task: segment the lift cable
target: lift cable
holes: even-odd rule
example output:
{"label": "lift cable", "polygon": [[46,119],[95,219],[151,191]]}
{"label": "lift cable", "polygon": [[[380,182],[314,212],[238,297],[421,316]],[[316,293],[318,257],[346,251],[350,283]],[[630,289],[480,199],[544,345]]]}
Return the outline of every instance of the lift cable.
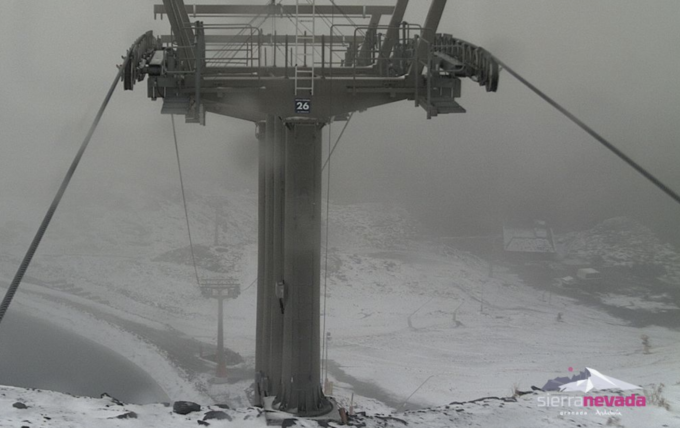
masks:
{"label": "lift cable", "polygon": [[181,191],[187,229],[189,243],[193,267],[197,284],[200,288],[201,285],[199,277],[195,254],[189,218],[183,178],[180,159],[175,123],[174,119],[174,115],[171,115],[171,119],[173,135],[180,183],[181,187]]}
{"label": "lift cable", "polygon": [[119,68],[116,76],[91,126],[61,184],[30,245],[10,285],[0,306],[0,322],[1,322],[9,307],[47,229],[60,202],[90,141],[98,125],[118,83],[122,78],[128,62],[131,56],[127,55],[123,63]]}
{"label": "lift cable", "polygon": [[[341,132],[333,146],[330,150],[327,158],[322,167],[322,172],[330,162],[331,156],[334,152],[343,135],[351,120],[354,114],[352,111],[349,115],[347,120],[344,126],[341,131]],[[330,140],[330,135],[329,138]]]}
{"label": "lift cable", "polygon": [[250,288],[257,282],[257,278],[255,278],[248,287],[247,287],[240,292],[243,293]]}
{"label": "lift cable", "polygon": [[492,55],[501,67],[532,91],[582,129],[609,150],[634,169],[658,188],[672,198],[675,202],[680,203],[680,195],[663,183],[651,173],[628,156],[574,115],[558,103],[536,87],[499,59]]}

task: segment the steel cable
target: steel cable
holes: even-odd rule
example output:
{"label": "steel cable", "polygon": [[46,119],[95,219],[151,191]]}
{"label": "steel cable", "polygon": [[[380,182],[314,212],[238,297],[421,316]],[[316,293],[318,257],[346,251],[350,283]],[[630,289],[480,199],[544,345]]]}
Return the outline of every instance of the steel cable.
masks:
{"label": "steel cable", "polygon": [[354,112],[351,112],[346,122],[341,131],[341,132],[329,153],[327,158],[322,167],[322,171],[324,170],[329,163],[332,155],[334,152],[343,135],[353,116]]}
{"label": "steel cable", "polygon": [[609,150],[630,166],[676,202],[680,204],[680,195],[668,187],[655,176],[628,156],[574,115],[532,84],[503,62],[496,57],[492,55],[496,62],[505,70],[546,102],[552,106]]}
{"label": "steel cable", "polygon": [[[93,135],[98,125],[118,83],[121,79],[130,59],[130,55],[127,55],[116,76],[90,128],[60,186],[31,243],[8,289],[0,306],[0,323],[1,323],[36,252],[58,206]],[[135,44],[139,42],[140,38]]]}
{"label": "steel cable", "polygon": [[173,135],[178,169],[184,210],[186,223],[191,255],[197,285],[200,287],[201,285],[197,267],[192,236],[185,193],[185,189],[181,167],[175,123],[174,119],[174,115],[171,115],[171,119]]}

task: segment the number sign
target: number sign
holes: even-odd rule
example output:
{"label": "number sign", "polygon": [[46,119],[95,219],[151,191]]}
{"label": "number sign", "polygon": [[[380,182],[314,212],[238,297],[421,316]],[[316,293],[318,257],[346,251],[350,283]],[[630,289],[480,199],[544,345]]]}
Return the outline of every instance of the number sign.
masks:
{"label": "number sign", "polygon": [[311,110],[311,100],[307,98],[296,98],[295,101],[295,113],[298,114],[310,114]]}

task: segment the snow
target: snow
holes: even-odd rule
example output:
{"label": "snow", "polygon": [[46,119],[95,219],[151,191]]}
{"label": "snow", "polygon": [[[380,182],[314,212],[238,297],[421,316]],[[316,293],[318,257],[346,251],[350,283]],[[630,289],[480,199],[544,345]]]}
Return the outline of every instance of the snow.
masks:
{"label": "snow", "polygon": [[567,257],[592,263],[598,263],[604,266],[624,266],[641,269],[661,268],[662,278],[672,284],[680,285],[680,256],[673,246],[662,242],[648,227],[633,219],[626,217],[616,217],[602,222],[591,229],[586,231],[570,233],[561,238]]}
{"label": "snow", "polygon": [[602,302],[608,305],[633,309],[643,309],[655,313],[679,309],[676,305],[660,301],[647,300],[636,296],[610,295],[606,295],[601,298]]}
{"label": "snow", "polygon": [[[262,413],[259,409],[249,408],[236,410],[223,408],[216,406],[203,406],[200,412],[196,412],[185,415],[180,415],[173,412],[171,407],[161,404],[146,405],[122,404],[108,397],[100,398],[76,397],[56,392],[25,389],[4,386],[0,388],[0,427],[18,427],[22,426],[63,428],[70,427],[137,427],[144,428],[154,426],[167,428],[197,426],[197,422],[202,419],[207,411],[224,411],[232,420],[210,420],[210,426],[236,426],[245,428],[266,426]],[[117,417],[134,412],[135,417],[121,419]],[[24,403],[28,408],[20,409],[14,407],[15,403]]]}
{"label": "snow", "polygon": [[[593,305],[586,306],[569,295],[550,291],[551,277],[543,290],[527,285],[512,265],[496,263],[420,237],[420,227],[404,210],[373,204],[339,206],[331,204],[325,327],[330,334],[328,371],[337,400],[345,407],[363,413],[366,426],[402,426],[400,421],[383,418],[391,414],[415,427],[482,426],[576,426],[607,425],[610,416],[625,427],[678,425],[680,400],[679,331],[653,325],[639,329]],[[188,256],[182,205],[169,203],[165,195],[140,195],[138,200],[78,207],[79,216],[70,216],[67,206],[59,219],[62,228],[49,233],[11,310],[24,310],[112,349],[150,374],[172,400],[191,400],[202,403],[227,402],[237,408],[233,423],[210,421],[212,426],[265,426],[256,410],[248,409],[245,389],[249,386],[254,356],[256,286],[248,287],[256,277],[256,198],[248,193],[225,192],[218,247],[213,246],[215,209],[208,197],[195,196],[189,206],[195,242],[203,246],[199,273],[202,278],[235,278],[241,285],[242,295],[225,303],[225,343],[244,359],[229,369],[237,377],[226,384],[211,382],[210,364],[197,364],[200,342],[207,350],[215,347],[216,301],[201,297]],[[202,415],[179,417],[163,406],[123,406],[139,415],[139,420],[104,419],[118,412],[106,399],[76,398],[52,392],[5,387],[0,389],[0,426],[16,426],[17,420],[32,420],[31,426],[195,426]],[[651,397],[662,382],[670,410],[652,404],[643,409],[623,409],[619,415],[560,415],[557,408],[539,408],[535,401],[541,392],[518,397],[516,402],[494,399],[450,406],[487,396],[503,398],[567,373],[567,367],[592,367],[617,379],[643,386]],[[568,257],[586,260],[596,254],[612,265],[619,254],[632,254],[630,261],[647,258],[661,262],[668,273],[680,269],[672,249],[637,227],[626,229],[626,222],[616,221],[593,231],[574,234],[566,241]],[[670,295],[632,296],[623,291],[602,293],[598,298],[607,305],[645,311],[677,310]],[[24,244],[15,223],[0,229],[6,238],[0,260],[5,275],[15,269]],[[162,339],[181,336],[196,341],[196,349],[177,350]],[[651,351],[646,353],[639,337],[648,335]],[[607,235],[634,237],[629,246],[624,239],[603,239]],[[24,400],[30,409],[13,409],[12,403]]]}
{"label": "snow", "polygon": [[[180,416],[167,404],[138,405],[122,403],[109,397],[97,398],[77,397],[55,392],[0,386],[0,427],[12,427],[27,426],[50,428],[95,427],[149,427],[154,426],[168,428],[197,426],[209,411],[225,412],[227,419],[217,420],[213,419],[206,421],[213,427],[267,427],[264,413],[258,408],[231,409],[215,405],[202,405],[199,411]],[[389,414],[378,412],[371,413],[359,412],[350,418],[350,425],[369,428],[386,427],[441,428],[455,426],[481,426],[489,428],[514,427],[579,427],[593,424],[638,427],[647,427],[651,418],[660,426],[677,426],[680,416],[659,406],[619,410],[603,409],[589,407],[567,411],[537,405],[537,397],[545,393],[535,393],[514,397],[489,397],[465,403],[456,402],[440,407]],[[313,427],[324,426],[310,420],[295,420],[293,427]],[[676,400],[680,395],[680,389],[676,385],[668,390]],[[328,422],[325,426],[338,427],[338,422]],[[16,403],[24,404],[26,408],[15,408]],[[132,417],[120,419],[124,414]]]}

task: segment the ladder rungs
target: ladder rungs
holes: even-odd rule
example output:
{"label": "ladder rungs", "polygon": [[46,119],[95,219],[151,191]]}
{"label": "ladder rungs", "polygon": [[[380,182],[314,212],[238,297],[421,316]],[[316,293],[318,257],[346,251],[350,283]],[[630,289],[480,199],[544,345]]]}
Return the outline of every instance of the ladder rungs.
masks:
{"label": "ladder rungs", "polygon": [[[316,77],[314,60],[316,56],[314,45],[316,38],[316,23],[315,0],[296,0],[296,7],[303,5],[312,7],[312,14],[305,16],[296,15],[296,29],[295,38],[296,48],[294,57],[295,65],[294,77],[295,79],[295,94],[313,95]],[[309,44],[313,45],[311,49],[300,52],[301,44]]]}

